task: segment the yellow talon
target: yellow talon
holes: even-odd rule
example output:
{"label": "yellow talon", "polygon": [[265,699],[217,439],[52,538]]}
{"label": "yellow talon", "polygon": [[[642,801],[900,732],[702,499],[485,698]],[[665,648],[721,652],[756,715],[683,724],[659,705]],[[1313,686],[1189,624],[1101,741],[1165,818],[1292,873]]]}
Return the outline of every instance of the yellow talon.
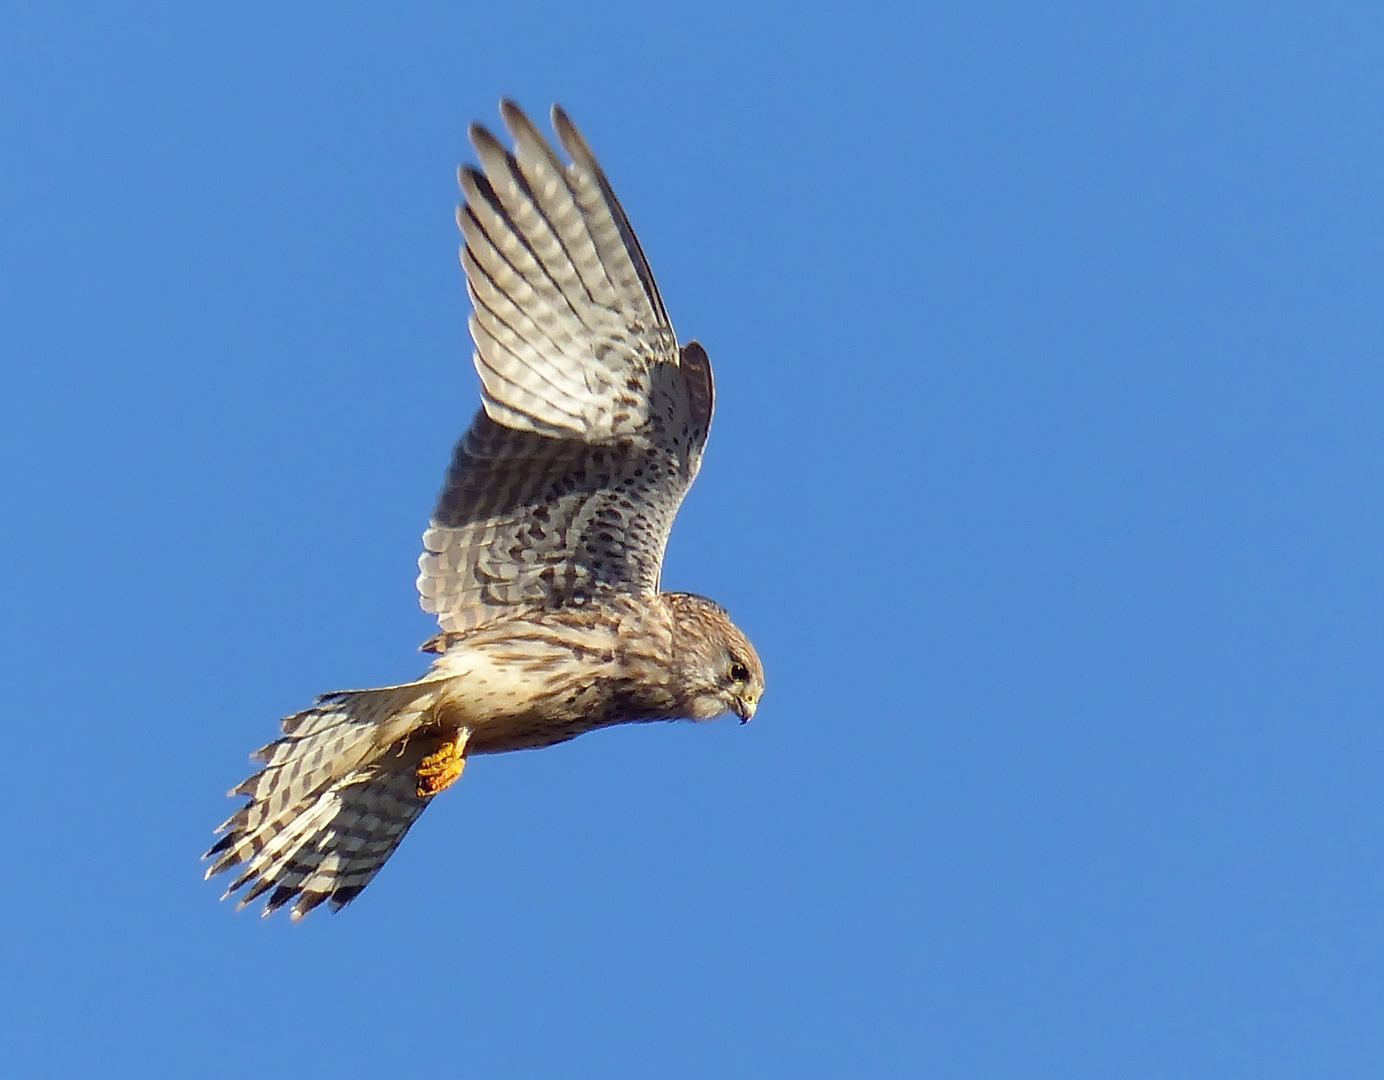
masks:
{"label": "yellow talon", "polygon": [[448,788],[460,778],[465,766],[464,749],[468,733],[464,730],[459,730],[444,737],[436,749],[421,760],[414,771],[417,781],[416,792],[419,797],[431,797]]}

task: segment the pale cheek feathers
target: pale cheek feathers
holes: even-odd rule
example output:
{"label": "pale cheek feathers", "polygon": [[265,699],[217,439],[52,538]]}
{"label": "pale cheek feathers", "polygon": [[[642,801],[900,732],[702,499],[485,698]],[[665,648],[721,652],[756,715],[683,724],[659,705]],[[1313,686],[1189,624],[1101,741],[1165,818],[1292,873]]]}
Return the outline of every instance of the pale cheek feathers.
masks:
{"label": "pale cheek feathers", "polygon": [[729,711],[729,705],[723,697],[717,694],[703,693],[694,697],[689,701],[687,715],[689,719],[700,721],[715,719]]}

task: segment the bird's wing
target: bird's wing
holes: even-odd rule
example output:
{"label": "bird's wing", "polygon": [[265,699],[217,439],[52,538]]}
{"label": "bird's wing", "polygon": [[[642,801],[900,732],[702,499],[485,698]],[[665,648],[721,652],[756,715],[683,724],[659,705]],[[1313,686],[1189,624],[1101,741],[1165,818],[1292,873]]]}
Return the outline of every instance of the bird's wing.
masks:
{"label": "bird's wing", "polygon": [[597,160],[564,112],[554,107],[553,124],[571,161],[564,163],[521,110],[508,100],[500,108],[516,145],[510,152],[482,126],[471,133],[483,170],[463,167],[460,177],[466,200],[457,215],[466,241],[462,256],[474,312],[470,323],[484,406],[459,444],[425,540],[418,583],[424,609],[436,614],[444,632],[467,630],[525,606],[574,603],[602,589],[656,591],[667,537],[679,505],[696,474],[711,420],[713,396],[710,362],[695,341],[680,350],[646,259]]}

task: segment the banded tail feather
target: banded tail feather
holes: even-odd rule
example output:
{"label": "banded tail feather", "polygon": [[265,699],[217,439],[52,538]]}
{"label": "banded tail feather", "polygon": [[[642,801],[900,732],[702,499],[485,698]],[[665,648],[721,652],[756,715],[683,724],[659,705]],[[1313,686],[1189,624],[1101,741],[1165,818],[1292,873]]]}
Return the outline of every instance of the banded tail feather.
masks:
{"label": "banded tail feather", "polygon": [[206,877],[240,868],[223,899],[245,889],[237,901],[240,909],[267,893],[264,916],[294,900],[290,917],[295,921],[325,901],[336,911],[349,902],[375,877],[432,797],[418,794],[418,764],[437,747],[437,735],[428,730],[439,684],[435,679],[392,687],[332,693],[321,697],[311,708],[283,720],[283,736],[252,756],[265,766],[230,793],[251,799],[216,830],[224,835],[203,857],[213,860]]}

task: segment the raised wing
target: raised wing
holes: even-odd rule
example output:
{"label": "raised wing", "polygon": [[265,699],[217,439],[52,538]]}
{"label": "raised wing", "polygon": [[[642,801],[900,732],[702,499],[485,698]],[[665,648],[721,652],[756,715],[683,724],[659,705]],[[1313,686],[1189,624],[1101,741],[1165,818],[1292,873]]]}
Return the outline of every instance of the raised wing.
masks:
{"label": "raised wing", "polygon": [[424,609],[437,614],[443,631],[463,631],[524,607],[579,602],[603,589],[643,592],[657,590],[663,554],[674,516],[699,466],[713,408],[711,369],[704,350],[694,342],[680,350],[646,259],[607,180],[580,134],[558,107],[553,110],[554,127],[572,161],[565,165],[517,106],[506,100],[500,110],[516,144],[513,153],[479,125],[471,133],[484,172],[464,166],[459,176],[467,201],[457,215],[466,240],[462,259],[475,312],[470,323],[484,407],[459,445],[423,545],[418,584]]}

